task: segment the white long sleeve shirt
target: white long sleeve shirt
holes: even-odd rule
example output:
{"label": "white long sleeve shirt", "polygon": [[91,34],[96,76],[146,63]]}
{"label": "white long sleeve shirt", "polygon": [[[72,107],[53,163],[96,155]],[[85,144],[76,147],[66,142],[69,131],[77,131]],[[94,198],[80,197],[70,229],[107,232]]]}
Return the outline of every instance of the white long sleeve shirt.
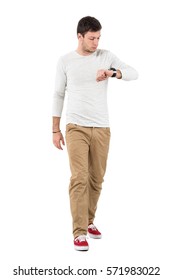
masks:
{"label": "white long sleeve shirt", "polygon": [[87,56],[83,56],[74,51],[71,52],[61,57],[60,58],[57,64],[55,84],[55,89],[53,97],[53,116],[61,117],[64,102],[65,92],[68,95],[66,117],[66,124],[71,123],[89,127],[109,127],[109,120],[107,102],[107,91],[108,79],[97,83],[96,78],[97,71],[100,69],[108,69],[112,67],[121,71],[122,75],[122,79],[128,81],[137,79],[138,75],[137,71],[132,67],[127,65],[121,61],[113,54],[110,51],[98,49],[92,54]]}

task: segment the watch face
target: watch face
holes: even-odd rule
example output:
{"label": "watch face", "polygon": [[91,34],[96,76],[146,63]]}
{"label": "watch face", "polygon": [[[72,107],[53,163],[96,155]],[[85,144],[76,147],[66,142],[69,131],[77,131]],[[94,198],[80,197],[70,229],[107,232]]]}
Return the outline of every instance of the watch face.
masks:
{"label": "watch face", "polygon": [[113,70],[113,75],[110,77],[116,77],[116,73],[117,73],[115,68],[111,68],[108,70]]}

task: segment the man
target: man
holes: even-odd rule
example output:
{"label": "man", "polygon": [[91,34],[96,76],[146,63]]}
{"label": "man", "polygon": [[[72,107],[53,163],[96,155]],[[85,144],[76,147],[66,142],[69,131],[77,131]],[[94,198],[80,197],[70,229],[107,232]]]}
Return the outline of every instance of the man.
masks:
{"label": "man", "polygon": [[53,143],[58,149],[62,150],[62,145],[66,145],[60,127],[60,122],[66,90],[68,95],[66,118],[66,140],[71,172],[71,176],[69,190],[71,211],[73,223],[74,246],[76,250],[88,250],[89,246],[86,238],[87,232],[91,238],[101,238],[101,234],[94,224],[94,219],[98,201],[102,187],[103,178],[106,170],[106,165],[109,147],[110,133],[107,104],[107,90],[108,78],[131,80],[137,79],[138,74],[136,70],[120,61],[115,55],[106,50],[97,49],[98,47],[102,27],[99,21],[93,17],[88,16],[81,19],[78,24],[77,29],[78,46],[76,50],[60,57],[57,66],[54,97],[53,102]]}

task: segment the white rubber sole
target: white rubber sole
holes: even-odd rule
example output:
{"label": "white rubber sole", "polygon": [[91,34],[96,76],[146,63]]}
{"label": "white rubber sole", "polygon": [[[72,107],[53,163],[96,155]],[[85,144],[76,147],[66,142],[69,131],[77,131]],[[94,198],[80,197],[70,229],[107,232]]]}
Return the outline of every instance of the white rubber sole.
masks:
{"label": "white rubber sole", "polygon": [[96,235],[89,233],[88,232],[89,237],[95,239],[101,239],[102,237],[102,235]]}
{"label": "white rubber sole", "polygon": [[75,250],[80,251],[88,251],[89,250],[89,246],[78,246],[74,245]]}

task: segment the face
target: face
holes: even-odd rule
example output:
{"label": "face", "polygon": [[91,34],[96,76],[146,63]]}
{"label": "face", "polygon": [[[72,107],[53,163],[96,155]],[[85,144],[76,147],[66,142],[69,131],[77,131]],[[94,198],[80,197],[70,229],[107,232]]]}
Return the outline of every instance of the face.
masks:
{"label": "face", "polygon": [[100,37],[101,36],[101,32],[100,31],[94,32],[92,32],[88,31],[84,36],[84,38],[79,32],[78,37],[81,48],[84,53],[89,53],[87,54],[95,52],[98,46]]}

